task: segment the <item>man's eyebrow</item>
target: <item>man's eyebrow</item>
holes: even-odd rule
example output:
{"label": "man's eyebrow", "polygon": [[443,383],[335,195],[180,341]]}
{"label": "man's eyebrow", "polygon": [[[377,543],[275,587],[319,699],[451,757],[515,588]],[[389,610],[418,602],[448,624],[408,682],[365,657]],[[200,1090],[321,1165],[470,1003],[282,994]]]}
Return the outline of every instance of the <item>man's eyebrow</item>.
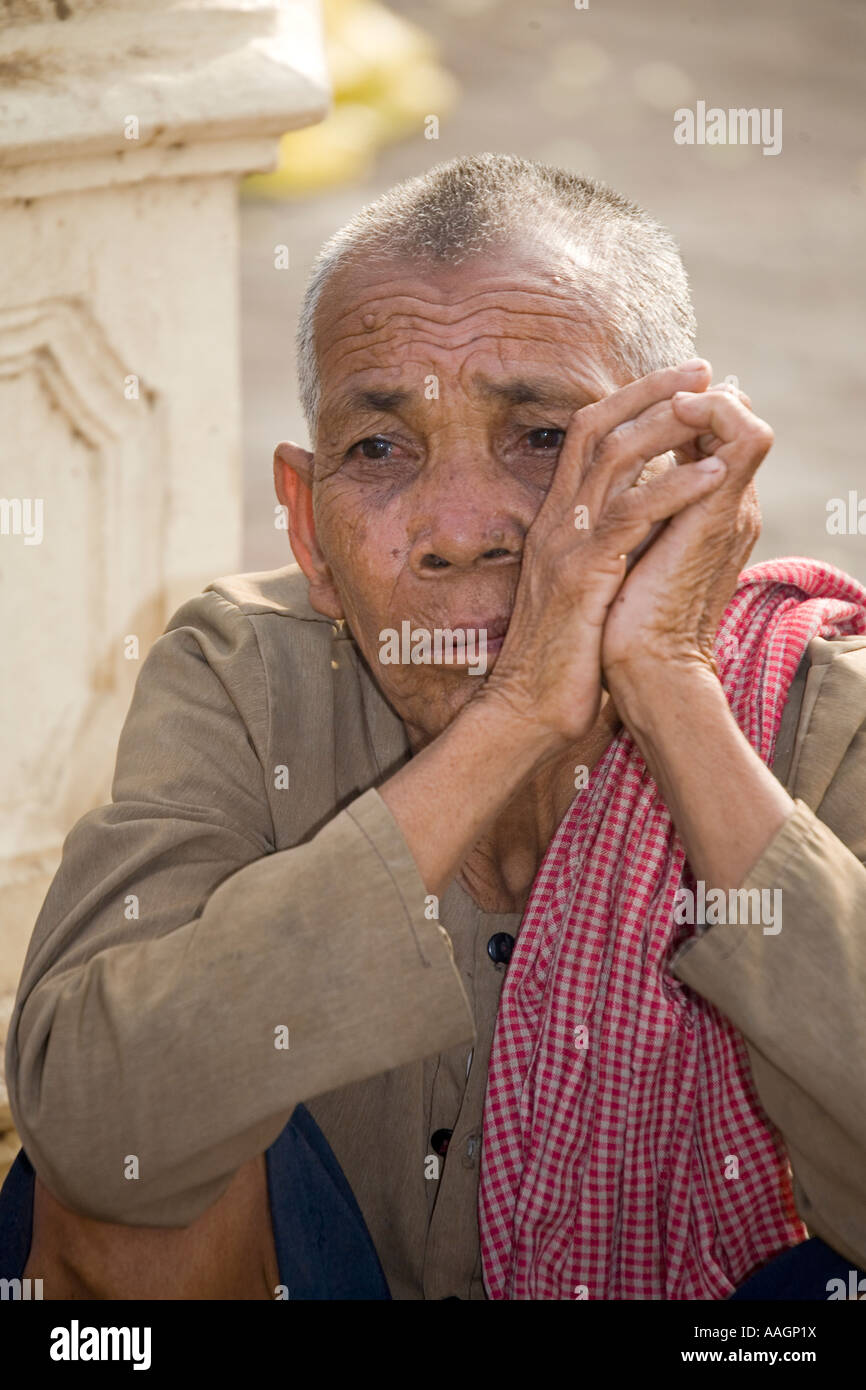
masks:
{"label": "man's eyebrow", "polygon": [[343,413],[383,412],[392,412],[398,410],[409,402],[412,396],[411,391],[394,388],[388,390],[358,389],[348,392],[334,404]]}
{"label": "man's eyebrow", "polygon": [[549,407],[558,407],[574,410],[591,403],[592,398],[589,393],[579,388],[571,388],[559,381],[548,378],[514,379],[501,382],[483,381],[477,384],[484,395],[502,400],[511,405],[534,404]]}
{"label": "man's eyebrow", "polygon": [[[593,398],[588,392],[576,387],[570,387],[553,378],[530,379],[516,378],[503,381],[480,380],[476,383],[482,394],[510,405],[535,404],[545,407],[566,409],[572,411],[590,403]],[[416,393],[402,388],[379,389],[359,388],[348,392],[334,402],[334,409],[345,415],[375,412],[395,412],[410,403]]]}

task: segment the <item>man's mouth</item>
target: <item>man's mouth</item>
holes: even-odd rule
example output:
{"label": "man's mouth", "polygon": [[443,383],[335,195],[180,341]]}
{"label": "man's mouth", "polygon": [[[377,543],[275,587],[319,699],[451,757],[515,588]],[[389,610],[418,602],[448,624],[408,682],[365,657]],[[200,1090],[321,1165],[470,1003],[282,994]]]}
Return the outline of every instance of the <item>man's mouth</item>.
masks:
{"label": "man's mouth", "polygon": [[445,666],[474,675],[485,674],[503,645],[510,621],[510,614],[463,615],[459,618],[450,618],[430,627],[414,624],[408,619],[401,620],[399,628],[386,628],[379,632],[379,662],[383,665],[430,665]]}
{"label": "man's mouth", "polygon": [[477,633],[479,641],[483,637],[488,657],[496,655],[502,647],[509,626],[511,613],[503,615],[463,617],[449,620],[447,626],[455,631],[459,630],[468,634]]}

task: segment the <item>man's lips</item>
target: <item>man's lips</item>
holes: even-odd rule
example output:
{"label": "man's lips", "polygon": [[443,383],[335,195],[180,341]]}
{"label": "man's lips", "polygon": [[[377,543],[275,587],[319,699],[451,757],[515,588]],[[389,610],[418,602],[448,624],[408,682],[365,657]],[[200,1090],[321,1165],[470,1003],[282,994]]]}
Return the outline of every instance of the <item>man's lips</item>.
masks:
{"label": "man's lips", "polygon": [[452,631],[461,630],[467,633],[474,632],[484,634],[486,654],[496,654],[501,648],[510,623],[511,614],[480,617],[462,617],[458,619],[451,619],[439,626],[450,628]]}
{"label": "man's lips", "polygon": [[[426,635],[427,641],[441,644],[446,641],[444,634],[454,634],[447,639],[448,656],[435,655],[432,662],[457,669],[476,666],[479,661],[486,663],[498,654],[504,642],[511,619],[511,612],[480,615],[467,615],[430,618],[425,621],[416,619],[402,619],[398,628],[383,629],[379,641],[392,632],[402,643],[402,662],[407,662],[411,643],[417,643]],[[431,658],[417,657],[413,654],[412,659],[426,662]],[[395,658],[389,656],[389,665]]]}
{"label": "man's lips", "polygon": [[499,638],[503,638],[508,629],[510,621],[510,614],[486,617],[462,617],[458,619],[450,618],[446,622],[442,622],[438,625],[455,630],[486,632],[488,642]]}

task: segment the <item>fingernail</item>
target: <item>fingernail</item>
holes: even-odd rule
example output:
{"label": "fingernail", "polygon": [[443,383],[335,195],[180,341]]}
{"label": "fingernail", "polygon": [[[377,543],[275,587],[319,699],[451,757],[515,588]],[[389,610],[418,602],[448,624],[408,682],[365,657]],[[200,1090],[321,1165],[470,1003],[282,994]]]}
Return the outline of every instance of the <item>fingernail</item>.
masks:
{"label": "fingernail", "polygon": [[693,358],[682,364],[680,368],[681,371],[692,373],[697,373],[706,369],[708,365],[704,359],[698,358]]}
{"label": "fingernail", "polygon": [[722,471],[725,467],[725,463],[714,455],[696,462],[693,466],[703,473],[710,474],[714,474]]}

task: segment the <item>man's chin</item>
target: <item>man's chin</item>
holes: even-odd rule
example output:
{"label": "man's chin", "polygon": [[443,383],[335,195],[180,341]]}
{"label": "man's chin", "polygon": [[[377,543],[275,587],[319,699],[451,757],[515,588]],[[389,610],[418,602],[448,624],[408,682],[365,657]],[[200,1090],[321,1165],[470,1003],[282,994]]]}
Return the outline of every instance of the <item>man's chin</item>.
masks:
{"label": "man's chin", "polygon": [[405,689],[397,690],[377,679],[378,684],[390,706],[408,728],[413,753],[443,732],[482,688],[483,678],[470,675],[465,668],[438,669],[436,680],[427,682],[411,690]]}

